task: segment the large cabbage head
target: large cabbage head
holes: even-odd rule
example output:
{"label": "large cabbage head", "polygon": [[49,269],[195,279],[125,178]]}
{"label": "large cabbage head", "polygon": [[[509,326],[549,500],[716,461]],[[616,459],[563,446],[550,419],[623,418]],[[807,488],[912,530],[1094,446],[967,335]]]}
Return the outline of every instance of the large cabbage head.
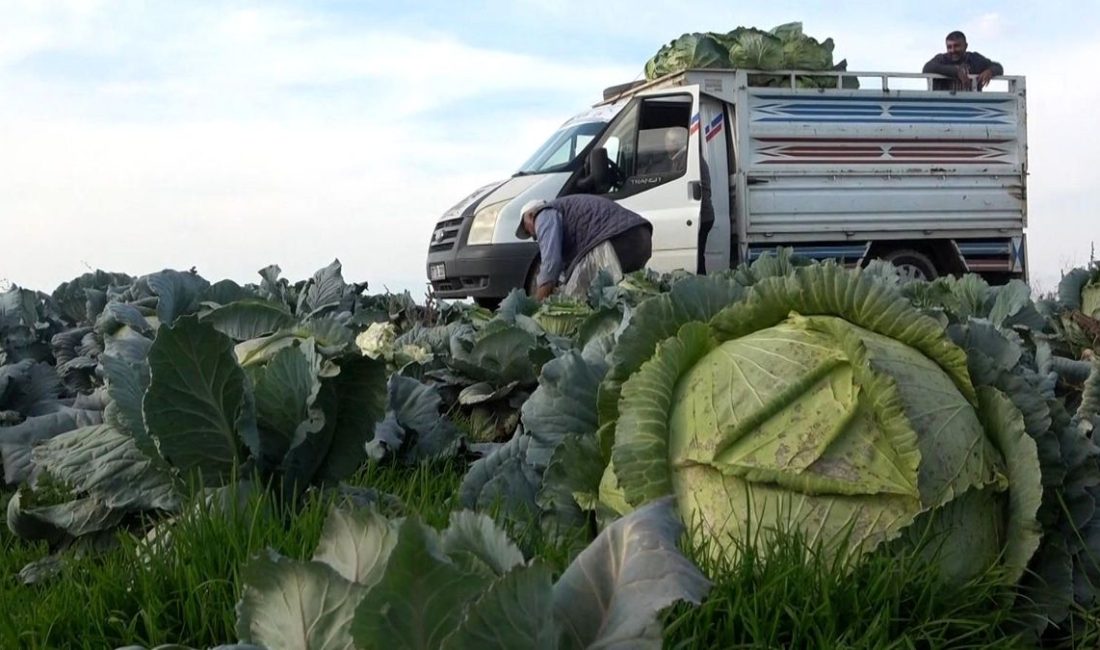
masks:
{"label": "large cabbage head", "polygon": [[659,49],[657,53],[645,63],[646,80],[652,80],[668,74],[689,69],[708,68],[723,68],[729,66],[728,51],[709,33],[685,33]]}
{"label": "large cabbage head", "polygon": [[1100,262],[1094,262],[1087,267],[1074,268],[1062,278],[1059,284],[1056,301],[1045,301],[1045,306],[1055,320],[1062,340],[1058,342],[1065,348],[1061,352],[1075,358],[1100,355]]}
{"label": "large cabbage head", "polygon": [[782,68],[784,63],[784,42],[777,37],[764,31],[750,28],[746,29],[741,28],[726,35],[726,39],[729,43],[729,57],[732,67],[761,70],[774,70]]}
{"label": "large cabbage head", "polygon": [[783,65],[788,68],[799,70],[826,70],[832,68],[833,64],[832,55],[835,45],[830,37],[821,42],[803,33],[801,22],[792,22],[775,27],[769,32],[783,42]]}
{"label": "large cabbage head", "polygon": [[[601,391],[618,406],[604,415],[614,423],[614,443],[600,494],[606,506],[625,512],[654,498],[674,493],[682,517],[706,549],[733,558],[746,542],[774,530],[798,531],[828,547],[862,554],[890,540],[931,540],[935,560],[947,577],[962,580],[993,567],[1004,567],[1007,581],[1019,579],[1041,536],[1035,515],[1042,495],[1036,444],[1026,433],[1021,413],[997,389],[972,384],[965,352],[946,337],[942,325],[918,312],[883,280],[828,264],[799,268],[788,276],[766,278],[750,288],[744,298],[704,321],[688,321],[675,333],[613,368]],[[631,325],[644,334],[646,323]]]}
{"label": "large cabbage head", "polygon": [[1100,319],[1100,262],[1094,262],[1088,266],[1075,268],[1063,277],[1059,284],[1058,293],[1058,301],[1063,309],[1079,311],[1086,316],[1095,319]]}

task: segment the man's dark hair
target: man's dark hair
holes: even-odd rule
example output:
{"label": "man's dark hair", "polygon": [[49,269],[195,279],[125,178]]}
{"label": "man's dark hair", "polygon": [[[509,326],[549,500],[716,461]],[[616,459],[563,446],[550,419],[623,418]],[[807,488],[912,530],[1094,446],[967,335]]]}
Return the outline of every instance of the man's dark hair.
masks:
{"label": "man's dark hair", "polygon": [[966,42],[966,38],[964,33],[960,31],[956,30],[951,32],[947,35],[945,40],[950,41],[957,41]]}

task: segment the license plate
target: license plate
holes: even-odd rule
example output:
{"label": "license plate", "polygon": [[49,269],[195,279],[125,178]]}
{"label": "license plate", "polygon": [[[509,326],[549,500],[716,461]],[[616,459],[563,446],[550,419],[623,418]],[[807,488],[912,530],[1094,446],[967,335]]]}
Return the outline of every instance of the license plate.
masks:
{"label": "license plate", "polygon": [[444,263],[436,263],[429,266],[429,279],[433,281],[442,280],[446,278],[445,266]]}

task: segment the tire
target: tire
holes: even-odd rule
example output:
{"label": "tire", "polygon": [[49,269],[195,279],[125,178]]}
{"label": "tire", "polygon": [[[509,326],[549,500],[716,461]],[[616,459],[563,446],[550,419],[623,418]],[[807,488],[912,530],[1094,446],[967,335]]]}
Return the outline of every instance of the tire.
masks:
{"label": "tire", "polygon": [[525,282],[525,289],[528,297],[534,298],[536,296],[538,288],[537,280],[540,268],[540,258],[536,256]]}
{"label": "tire", "polygon": [[895,249],[881,256],[884,261],[888,261],[896,267],[903,279],[910,279],[930,281],[934,280],[940,275],[931,259],[923,253],[912,249]]}

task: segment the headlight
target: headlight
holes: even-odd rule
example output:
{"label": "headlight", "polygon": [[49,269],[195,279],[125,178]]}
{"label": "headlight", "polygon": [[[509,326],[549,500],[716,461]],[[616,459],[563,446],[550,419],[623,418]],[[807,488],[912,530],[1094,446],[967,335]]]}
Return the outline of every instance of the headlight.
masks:
{"label": "headlight", "polygon": [[493,235],[497,221],[503,208],[507,202],[501,202],[482,208],[475,214],[467,239],[467,245],[479,245],[492,243]]}

